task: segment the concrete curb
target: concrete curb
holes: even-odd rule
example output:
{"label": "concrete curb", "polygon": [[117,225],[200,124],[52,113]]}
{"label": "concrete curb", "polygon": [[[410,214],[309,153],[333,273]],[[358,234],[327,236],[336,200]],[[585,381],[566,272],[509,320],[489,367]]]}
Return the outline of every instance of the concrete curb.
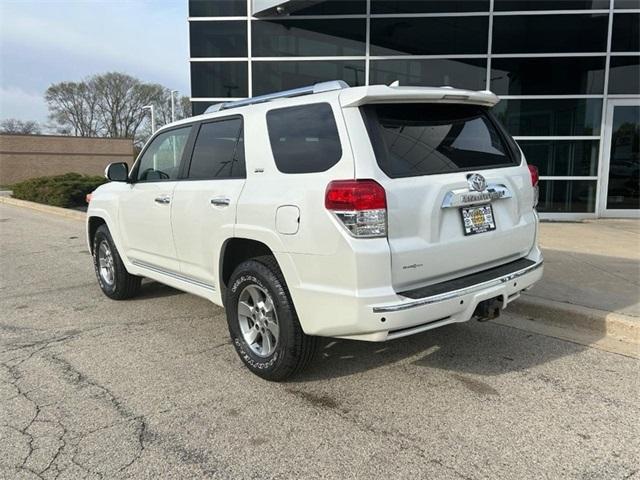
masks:
{"label": "concrete curb", "polygon": [[86,221],[86,213],[79,211],[63,208],[27,201],[4,196],[0,196],[0,204],[5,204],[23,208],[27,208],[45,213],[52,214],[75,220],[82,221]]}
{"label": "concrete curb", "polygon": [[531,296],[525,294],[511,304],[507,310],[525,317],[534,322],[564,329],[568,331],[584,332],[589,334],[598,335],[629,344],[636,347],[640,347],[640,319],[632,316],[585,307]]}

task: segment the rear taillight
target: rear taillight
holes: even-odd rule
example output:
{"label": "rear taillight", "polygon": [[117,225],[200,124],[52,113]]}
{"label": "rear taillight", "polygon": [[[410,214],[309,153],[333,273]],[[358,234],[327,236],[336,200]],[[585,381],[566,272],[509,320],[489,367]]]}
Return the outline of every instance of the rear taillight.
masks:
{"label": "rear taillight", "polygon": [[534,190],[534,200],[533,204],[534,208],[537,207],[538,202],[539,198],[539,172],[537,167],[533,165],[528,165],[529,170],[530,172],[532,185]]}
{"label": "rear taillight", "polygon": [[330,182],[326,189],[325,200],[325,208],[333,213],[353,236],[362,238],[383,237],[387,234],[386,194],[384,188],[374,180],[366,179],[362,180],[343,180]]}

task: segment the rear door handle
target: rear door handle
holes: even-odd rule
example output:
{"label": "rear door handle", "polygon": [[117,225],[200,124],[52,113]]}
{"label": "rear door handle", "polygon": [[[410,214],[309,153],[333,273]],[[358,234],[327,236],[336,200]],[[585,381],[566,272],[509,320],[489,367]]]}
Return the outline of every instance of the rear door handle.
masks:
{"label": "rear door handle", "polygon": [[215,197],[210,199],[210,200],[211,205],[218,206],[229,206],[230,202],[231,202],[230,198],[226,197]]}
{"label": "rear door handle", "polygon": [[159,204],[170,204],[171,199],[170,195],[162,195],[160,196],[155,198],[154,201]]}

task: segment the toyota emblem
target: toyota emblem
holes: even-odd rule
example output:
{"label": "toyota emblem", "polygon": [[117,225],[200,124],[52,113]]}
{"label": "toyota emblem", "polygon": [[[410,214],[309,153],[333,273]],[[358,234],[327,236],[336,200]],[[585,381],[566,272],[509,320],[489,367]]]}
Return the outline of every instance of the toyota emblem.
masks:
{"label": "toyota emblem", "polygon": [[482,192],[486,189],[487,185],[485,178],[479,174],[476,173],[469,175],[467,179],[470,191]]}

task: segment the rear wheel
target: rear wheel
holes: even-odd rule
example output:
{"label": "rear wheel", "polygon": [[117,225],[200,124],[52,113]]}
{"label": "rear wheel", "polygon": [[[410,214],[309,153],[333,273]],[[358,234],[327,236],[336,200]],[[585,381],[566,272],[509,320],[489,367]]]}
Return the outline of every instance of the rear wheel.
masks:
{"label": "rear wheel", "polygon": [[110,233],[106,225],[101,225],[96,231],[93,241],[93,261],[97,279],[103,293],[110,298],[117,300],[122,300],[130,298],[138,293],[141,283],[141,277],[132,275],[127,271],[117,250]]}
{"label": "rear wheel", "polygon": [[228,325],[232,341],[240,358],[251,371],[262,378],[273,381],[282,381],[305,368],[313,357],[317,342],[316,338],[307,335],[303,332],[283,277],[275,259],[268,255],[243,262],[236,269],[230,279],[225,302]]}

